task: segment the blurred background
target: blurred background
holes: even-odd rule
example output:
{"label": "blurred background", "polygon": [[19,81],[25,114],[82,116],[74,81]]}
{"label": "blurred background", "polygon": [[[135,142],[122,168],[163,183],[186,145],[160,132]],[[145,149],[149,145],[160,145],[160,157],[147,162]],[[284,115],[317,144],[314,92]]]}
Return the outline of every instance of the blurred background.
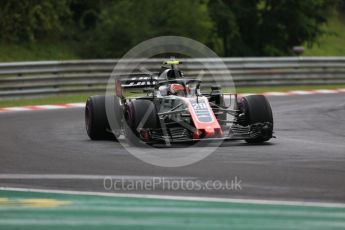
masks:
{"label": "blurred background", "polygon": [[[105,87],[118,58],[143,41],[159,36],[170,35],[188,37],[206,45],[218,54],[231,72],[238,93],[260,93],[276,91],[340,89],[345,88],[345,0],[173,0],[6,0],[2,0],[0,11],[0,107],[75,102],[84,102],[89,95],[104,93]],[[189,59],[180,66],[187,76],[194,77],[198,75],[206,61],[215,61]],[[163,59],[168,58],[171,54],[162,55],[155,61],[150,61],[140,66],[153,72],[160,68]],[[223,76],[225,72],[212,62],[218,77]]]}
{"label": "blurred background", "polygon": [[97,58],[119,58],[131,48],[140,42],[157,36],[172,35],[189,37],[205,44],[215,51],[219,55],[224,57],[273,56],[290,56],[298,54],[309,56],[341,56],[345,54],[345,0],[215,0],[211,1],[205,0],[106,0],[44,0],[2,0],[0,11],[0,62],[34,60],[92,59]]}

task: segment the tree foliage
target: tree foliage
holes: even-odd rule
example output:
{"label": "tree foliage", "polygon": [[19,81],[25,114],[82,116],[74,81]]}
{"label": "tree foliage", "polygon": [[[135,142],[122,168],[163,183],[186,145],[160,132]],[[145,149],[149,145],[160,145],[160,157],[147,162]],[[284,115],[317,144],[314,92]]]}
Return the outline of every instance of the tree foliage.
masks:
{"label": "tree foliage", "polygon": [[58,33],[63,30],[63,25],[70,15],[69,6],[66,0],[46,0],[42,1],[38,0],[1,0],[0,17],[0,36],[1,40],[13,42],[32,41],[42,38],[46,36]]}
{"label": "tree foliage", "polygon": [[97,26],[95,30],[90,31],[88,40],[89,48],[93,47],[92,53],[99,56],[120,56],[133,46],[144,40],[158,36],[169,35],[184,36],[196,39],[202,42],[207,42],[211,31],[212,25],[211,19],[209,18],[206,4],[202,4],[197,0],[184,1],[182,0],[175,1],[161,0],[143,0],[139,1],[131,0],[118,0],[108,6],[101,12]]}
{"label": "tree foliage", "polygon": [[[224,55],[229,56],[259,56],[266,55],[270,56],[281,55],[288,55],[292,54],[292,47],[306,43],[313,43],[324,32],[320,26],[326,22],[329,14],[334,5],[334,1],[320,0],[248,0],[244,1],[240,0],[216,0],[209,2],[210,15],[217,23],[216,32],[223,42],[223,47]],[[219,13],[221,9],[228,13],[223,14]]]}
{"label": "tree foliage", "polygon": [[70,0],[2,0],[2,6],[0,10],[0,40],[12,43],[30,42],[45,39],[60,39],[72,40],[80,44],[81,55],[86,58],[107,57],[119,57],[132,47],[140,42],[153,37],[165,35],[173,35],[189,37],[206,44],[212,48],[219,54],[225,56],[268,56],[291,55],[293,46],[314,43],[323,32],[322,25],[327,22],[328,14],[336,4],[341,10],[345,8],[342,0],[181,0]]}

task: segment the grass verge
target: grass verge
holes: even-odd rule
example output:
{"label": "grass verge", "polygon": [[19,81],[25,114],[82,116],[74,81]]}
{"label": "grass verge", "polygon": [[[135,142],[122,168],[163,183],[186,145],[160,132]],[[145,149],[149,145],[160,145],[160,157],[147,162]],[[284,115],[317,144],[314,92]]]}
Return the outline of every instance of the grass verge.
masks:
{"label": "grass verge", "polygon": [[283,92],[295,90],[308,90],[327,89],[332,89],[345,88],[345,85],[338,84],[336,85],[308,85],[288,86],[281,86],[261,87],[237,87],[236,90],[237,93],[254,93],[273,92]]}
{"label": "grass verge", "polygon": [[[81,102],[85,102],[89,95],[84,94],[82,95],[73,95],[55,96],[42,98],[26,99],[0,100],[0,107],[9,107],[18,106],[33,105],[56,104],[74,103]],[[237,93],[253,93],[274,92],[284,92],[294,90],[307,90],[326,89],[330,89],[345,88],[345,85],[311,85],[309,86],[286,86],[280,87],[282,86],[272,87],[240,87],[236,88]]]}
{"label": "grass verge", "polygon": [[306,47],[304,55],[309,56],[344,56],[345,54],[345,15],[340,14],[339,12],[335,10],[332,17],[331,17],[326,25],[324,25],[324,29],[329,33],[324,35],[319,38],[318,42],[311,47]]}
{"label": "grass verge", "polygon": [[61,60],[80,59],[78,52],[78,45],[72,42],[56,41],[40,41],[40,42],[17,44],[6,44],[2,42],[0,44],[0,62],[25,61],[53,60]]}
{"label": "grass verge", "polygon": [[24,99],[1,100],[0,101],[0,107],[9,107],[18,106],[33,105],[37,105],[58,104],[63,104],[70,103],[85,102],[87,98],[90,95],[69,95],[65,96],[55,96],[42,98]]}

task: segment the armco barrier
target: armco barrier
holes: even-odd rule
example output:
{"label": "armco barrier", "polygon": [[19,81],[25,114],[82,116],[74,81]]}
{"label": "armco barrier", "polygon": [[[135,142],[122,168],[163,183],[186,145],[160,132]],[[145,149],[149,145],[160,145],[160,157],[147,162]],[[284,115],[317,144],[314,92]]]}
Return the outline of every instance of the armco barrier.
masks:
{"label": "armco barrier", "polygon": [[[114,59],[106,59],[104,60],[90,60],[56,61],[22,62],[4,63],[0,63],[0,99],[33,97],[66,94],[91,93],[104,92],[105,86],[110,75],[118,60]],[[223,58],[222,61],[230,71],[236,86],[271,86],[325,84],[345,84],[345,57],[280,57],[278,58]],[[201,58],[199,59],[181,59],[182,63],[180,67],[188,77],[193,78],[198,76],[201,70],[205,70],[203,81],[207,84],[212,84],[212,79],[207,75],[208,71],[205,69],[205,65],[211,70],[218,83],[222,81],[227,81],[228,77],[228,72],[224,70],[224,65],[215,59]],[[142,68],[154,72],[158,71],[164,59],[147,59],[145,60],[128,60],[129,64],[135,65],[140,64],[136,71],[139,72]],[[125,68],[117,70],[123,73],[129,73],[128,69]]]}

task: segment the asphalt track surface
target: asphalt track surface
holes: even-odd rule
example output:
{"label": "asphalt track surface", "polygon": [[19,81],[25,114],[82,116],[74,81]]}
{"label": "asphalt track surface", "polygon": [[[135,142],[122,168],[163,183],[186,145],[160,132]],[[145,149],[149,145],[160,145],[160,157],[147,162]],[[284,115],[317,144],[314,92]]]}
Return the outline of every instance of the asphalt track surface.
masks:
{"label": "asphalt track surface", "polygon": [[[152,194],[240,198],[341,202],[345,201],[345,94],[292,96],[284,97],[268,97],[273,109],[275,124],[275,134],[277,138],[264,145],[249,145],[241,141],[224,143],[217,151],[201,161],[184,167],[168,168],[155,166],[145,163],[128,153],[119,143],[108,141],[90,141],[86,135],[84,125],[84,116],[82,108],[59,110],[0,113],[0,187],[12,187],[52,189]],[[129,180],[155,178],[179,179],[183,178],[202,181],[213,180],[223,181],[236,179],[241,180],[241,189],[234,190],[224,189],[181,189],[173,190],[158,186],[153,190],[137,189],[133,191],[123,190],[105,191],[103,177],[108,175]],[[197,151],[197,149],[189,149],[185,151]]]}

